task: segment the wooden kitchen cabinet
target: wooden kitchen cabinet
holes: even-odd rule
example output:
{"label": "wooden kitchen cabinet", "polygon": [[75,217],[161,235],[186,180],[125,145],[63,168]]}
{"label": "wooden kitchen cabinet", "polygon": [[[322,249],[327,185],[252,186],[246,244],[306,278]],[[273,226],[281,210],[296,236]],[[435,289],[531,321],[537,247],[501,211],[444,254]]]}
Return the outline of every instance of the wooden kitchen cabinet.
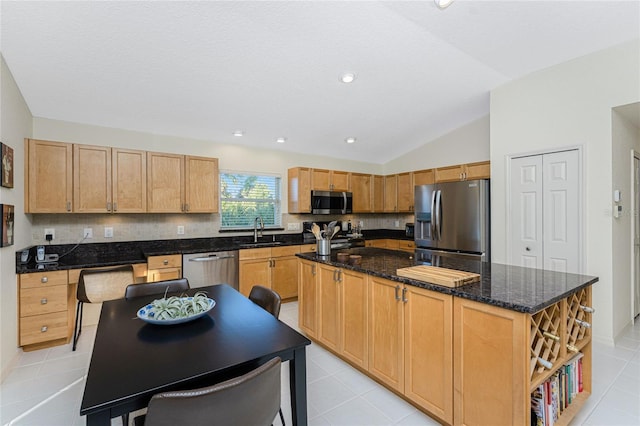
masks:
{"label": "wooden kitchen cabinet", "polygon": [[373,211],[372,199],[373,193],[372,175],[359,173],[351,173],[351,189],[353,197],[352,213],[369,213]]}
{"label": "wooden kitchen cabinet", "polygon": [[214,158],[191,156],[185,156],[184,160],[185,168],[184,205],[184,212],[189,213],[217,213],[219,209],[219,172],[218,159]]}
{"label": "wooden kitchen cabinet", "polygon": [[349,172],[321,169],[312,169],[311,176],[311,186],[313,190],[332,191],[350,191],[350,179],[351,173]]}
{"label": "wooden kitchen cabinet", "polygon": [[300,329],[309,336],[315,338],[317,337],[318,315],[318,294],[317,271],[317,263],[304,260],[299,260],[298,302],[299,312],[299,317],[298,321]]}
{"label": "wooden kitchen cabinet", "polygon": [[318,333],[317,337],[320,342],[337,353],[340,353],[341,335],[340,311],[341,293],[340,285],[341,285],[340,269],[333,266],[321,264],[317,264],[318,281],[319,291],[318,299],[319,305],[319,320]]}
{"label": "wooden kitchen cabinet", "polygon": [[429,184],[433,184],[435,182],[434,169],[426,169],[424,170],[414,171],[413,176],[414,186]]}
{"label": "wooden kitchen cabinet", "polygon": [[444,182],[459,181],[481,179],[486,179],[490,178],[490,164],[489,160],[484,162],[470,163],[437,168],[435,170],[435,182]]}
{"label": "wooden kitchen cabinet", "polygon": [[146,212],[146,157],[144,151],[138,151],[87,145],[73,144],[73,173],[74,177],[73,194],[73,211],[80,213],[135,213]]}
{"label": "wooden kitchen cabinet", "polygon": [[397,174],[397,191],[396,195],[397,199],[396,203],[398,212],[414,212],[414,194],[413,173],[408,172],[406,173],[401,173]]}
{"label": "wooden kitchen cabinet", "polygon": [[388,213],[393,212],[397,212],[397,175],[388,175],[384,177],[384,207],[383,211]]}
{"label": "wooden kitchen cabinet", "polygon": [[368,368],[368,286],[367,275],[342,268],[341,273],[341,306],[340,304],[341,338],[340,351],[341,355],[356,365],[364,369]]}
{"label": "wooden kitchen cabinet", "polygon": [[372,181],[373,183],[372,201],[373,205],[373,212],[378,213],[384,211],[385,191],[385,177],[381,175],[373,175]]}
{"label": "wooden kitchen cabinet", "polygon": [[170,255],[149,256],[147,259],[147,282],[153,282],[172,279],[178,279],[182,277],[182,254],[174,254]]}
{"label": "wooden kitchen cabinet", "polygon": [[288,213],[311,213],[311,168],[297,167],[288,169]]}
{"label": "wooden kitchen cabinet", "polygon": [[24,274],[18,275],[18,325],[19,345],[26,351],[33,350],[67,343],[71,335],[73,317],[69,313],[69,307],[73,313],[73,300],[75,300],[75,286],[69,285],[67,271],[52,271]]}
{"label": "wooden kitchen cabinet", "polygon": [[385,239],[378,239],[374,240],[365,240],[365,247],[387,248],[387,240]]}
{"label": "wooden kitchen cabinet", "polygon": [[298,267],[296,253],[300,253],[300,246],[268,247],[239,250],[239,291],[247,297],[254,285],[261,285],[274,290],[285,300],[297,297],[298,293]]}
{"label": "wooden kitchen cabinet", "polygon": [[73,145],[67,143],[29,139],[25,139],[25,213],[69,213],[73,211]]}

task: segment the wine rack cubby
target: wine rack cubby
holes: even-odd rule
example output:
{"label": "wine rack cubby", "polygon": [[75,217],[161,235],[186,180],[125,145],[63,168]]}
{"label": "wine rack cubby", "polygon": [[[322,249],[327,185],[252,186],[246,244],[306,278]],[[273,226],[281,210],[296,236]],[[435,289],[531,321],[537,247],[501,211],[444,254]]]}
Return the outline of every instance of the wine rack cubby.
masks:
{"label": "wine rack cubby", "polygon": [[556,303],[531,316],[530,349],[530,376],[531,382],[535,382],[540,378],[546,376],[551,367],[561,355],[562,342],[561,335],[562,314],[561,303]]}
{"label": "wine rack cubby", "polygon": [[575,348],[580,350],[591,336],[591,326],[593,309],[591,308],[590,289],[583,289],[575,293],[566,299],[567,307],[567,318],[566,337],[568,347]]}

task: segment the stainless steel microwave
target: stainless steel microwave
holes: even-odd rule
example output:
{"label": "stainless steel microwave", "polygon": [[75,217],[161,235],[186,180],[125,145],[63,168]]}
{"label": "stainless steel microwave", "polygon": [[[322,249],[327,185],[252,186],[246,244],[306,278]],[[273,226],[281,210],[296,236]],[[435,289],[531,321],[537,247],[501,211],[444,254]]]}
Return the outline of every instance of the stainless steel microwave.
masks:
{"label": "stainless steel microwave", "polygon": [[352,214],[352,192],[321,191],[311,191],[311,204],[312,214]]}

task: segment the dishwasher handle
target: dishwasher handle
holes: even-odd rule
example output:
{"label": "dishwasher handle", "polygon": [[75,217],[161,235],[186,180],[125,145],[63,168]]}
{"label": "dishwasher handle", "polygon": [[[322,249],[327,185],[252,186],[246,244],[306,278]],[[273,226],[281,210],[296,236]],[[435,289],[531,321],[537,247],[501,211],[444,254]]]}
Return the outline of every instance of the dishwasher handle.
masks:
{"label": "dishwasher handle", "polygon": [[213,255],[209,255],[211,256],[203,257],[199,257],[187,259],[191,262],[204,262],[221,260],[235,258],[235,256],[233,255],[221,256]]}

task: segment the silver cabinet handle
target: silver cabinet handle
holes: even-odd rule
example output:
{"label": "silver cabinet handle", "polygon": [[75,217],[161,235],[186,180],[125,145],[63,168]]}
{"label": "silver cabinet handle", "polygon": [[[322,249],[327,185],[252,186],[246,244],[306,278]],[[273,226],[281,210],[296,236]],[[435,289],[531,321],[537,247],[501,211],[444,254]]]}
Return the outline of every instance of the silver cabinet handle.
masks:
{"label": "silver cabinet handle", "polygon": [[342,282],[342,278],[341,277],[342,272],[341,270],[337,270],[337,274],[338,278],[337,280],[338,282]]}
{"label": "silver cabinet handle", "polygon": [[188,212],[190,207],[188,203],[186,203],[185,206],[185,211]]}
{"label": "silver cabinet handle", "polygon": [[312,266],[312,276],[315,276],[316,274],[316,266],[314,263]]}
{"label": "silver cabinet handle", "polygon": [[48,278],[47,276],[43,276],[41,279],[42,284],[43,283],[47,283],[48,282]]}
{"label": "silver cabinet handle", "polygon": [[41,328],[41,332],[43,332],[43,333],[48,331],[48,327],[46,326],[42,326]]}
{"label": "silver cabinet handle", "polygon": [[400,285],[396,285],[395,290],[395,299],[396,301],[400,301],[401,300],[399,296],[399,293]]}
{"label": "silver cabinet handle", "polygon": [[163,260],[163,265],[168,265],[169,261],[168,263],[168,260],[164,259],[166,260]]}
{"label": "silver cabinet handle", "polygon": [[42,298],[41,300],[41,304],[44,305],[48,303],[48,302],[47,298]]}
{"label": "silver cabinet handle", "polygon": [[402,292],[402,302],[407,303],[408,301],[408,299],[406,299],[406,295],[407,289],[406,287],[403,287]]}
{"label": "silver cabinet handle", "polygon": [[113,204],[113,210],[114,212],[117,211],[117,204],[115,201]]}
{"label": "silver cabinet handle", "polygon": [[66,209],[67,211],[71,211],[71,202],[69,201],[67,201],[66,205]]}
{"label": "silver cabinet handle", "polygon": [[111,202],[107,202],[106,210],[109,212],[112,211],[111,204]]}

